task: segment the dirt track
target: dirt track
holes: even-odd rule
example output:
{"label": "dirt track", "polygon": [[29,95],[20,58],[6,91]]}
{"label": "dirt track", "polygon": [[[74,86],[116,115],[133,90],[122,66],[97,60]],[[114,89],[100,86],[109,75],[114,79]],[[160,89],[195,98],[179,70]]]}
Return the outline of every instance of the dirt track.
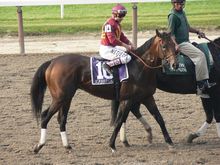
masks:
{"label": "dirt track", "polygon": [[[151,115],[141,106],[142,113],[147,119],[153,130],[153,145],[147,143],[146,133],[140,123],[130,114],[127,125],[128,130],[127,134],[131,147],[126,149],[121,143],[118,137],[116,142],[117,152],[112,154],[108,144],[113,128],[109,127],[110,117],[110,102],[90,95],[82,91],[78,91],[72,102],[68,118],[67,129],[70,143],[73,148],[72,153],[67,153],[62,146],[56,117],[53,117],[48,126],[47,144],[37,155],[33,153],[33,146],[38,142],[40,135],[40,129],[32,115],[31,110],[29,94],[30,84],[34,73],[41,63],[58,55],[44,54],[22,55],[0,55],[0,78],[0,91],[1,95],[0,104],[1,113],[0,118],[0,164],[78,164],[134,164],[160,165],[163,164],[181,164],[185,165],[194,164],[200,164],[217,165],[220,161],[220,140],[217,136],[216,129],[214,124],[210,127],[205,135],[197,140],[191,145],[186,144],[185,139],[190,132],[195,131],[201,126],[205,119],[204,113],[201,106],[199,98],[194,95],[184,95],[170,94],[158,91],[155,96],[160,111],[163,116],[170,134],[175,144],[175,152],[169,151],[165,143],[161,132],[158,125]],[[50,98],[47,92],[46,95],[44,108],[50,104]]]}

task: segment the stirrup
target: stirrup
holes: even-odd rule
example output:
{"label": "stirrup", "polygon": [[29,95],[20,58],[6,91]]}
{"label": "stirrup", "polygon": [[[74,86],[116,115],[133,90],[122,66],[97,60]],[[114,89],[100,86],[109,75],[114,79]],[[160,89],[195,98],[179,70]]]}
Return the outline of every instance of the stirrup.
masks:
{"label": "stirrup", "polygon": [[197,95],[201,97],[202,98],[210,98],[209,94],[205,93],[203,93],[203,90],[199,88],[197,88]]}
{"label": "stirrup", "polygon": [[109,74],[111,75],[113,73],[110,66],[105,62],[102,64],[103,69]]}
{"label": "stirrup", "polygon": [[207,88],[211,88],[216,85],[216,82],[210,83],[208,81],[208,85]]}
{"label": "stirrup", "polygon": [[198,81],[197,84],[198,88],[202,90],[203,91],[208,88],[210,88],[216,85],[216,82],[211,83],[207,80],[200,80],[202,81]]}

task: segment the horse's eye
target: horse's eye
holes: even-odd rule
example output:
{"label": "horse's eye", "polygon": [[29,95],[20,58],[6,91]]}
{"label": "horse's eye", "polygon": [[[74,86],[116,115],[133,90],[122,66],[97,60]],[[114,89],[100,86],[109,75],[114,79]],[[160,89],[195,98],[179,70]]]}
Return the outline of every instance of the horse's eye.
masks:
{"label": "horse's eye", "polygon": [[163,45],[162,46],[163,51],[165,51],[167,47],[165,44]]}

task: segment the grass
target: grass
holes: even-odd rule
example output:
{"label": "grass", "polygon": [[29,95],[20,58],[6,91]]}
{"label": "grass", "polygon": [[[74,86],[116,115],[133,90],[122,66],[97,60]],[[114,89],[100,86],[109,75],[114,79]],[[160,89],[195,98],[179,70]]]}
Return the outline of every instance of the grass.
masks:
{"label": "grass", "polygon": [[[60,6],[49,6],[27,7],[22,7],[23,13],[23,19],[24,29],[25,35],[64,34],[72,34],[84,32],[101,32],[101,27],[104,22],[111,14],[111,9],[114,4],[101,4],[97,5],[65,5],[65,14],[64,19],[60,19]],[[195,1],[187,2],[185,10],[187,14],[191,26],[207,29],[220,29],[220,0],[203,0],[201,1]],[[163,29],[167,28],[167,16],[171,8],[171,4],[168,2],[161,3],[138,3],[138,30],[141,31],[151,30],[156,28]],[[0,35],[17,35],[17,29],[18,27],[17,22],[16,7],[0,7],[0,25]],[[124,4],[128,10],[128,14],[122,23],[124,30],[131,31],[132,25],[132,4]]]}

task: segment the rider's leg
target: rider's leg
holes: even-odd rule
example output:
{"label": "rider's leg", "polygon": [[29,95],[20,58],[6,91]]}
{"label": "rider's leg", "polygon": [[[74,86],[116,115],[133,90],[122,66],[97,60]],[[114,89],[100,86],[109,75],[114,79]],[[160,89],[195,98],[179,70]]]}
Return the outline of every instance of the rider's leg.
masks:
{"label": "rider's leg", "polygon": [[179,45],[180,47],[180,51],[186,55],[192,60],[195,65],[195,69],[197,84],[197,94],[204,98],[204,97],[208,98],[209,97],[207,94],[203,94],[204,90],[208,87],[210,87],[208,80],[209,78],[209,74],[206,59],[204,53],[200,50],[194,46],[189,42],[184,42]]}
{"label": "rider's leg", "polygon": [[105,62],[103,65],[104,69],[108,72],[111,73],[111,67],[122,64],[126,64],[127,63],[131,60],[131,56],[125,52],[126,51],[122,48],[124,47],[115,46],[117,47],[111,47],[107,46],[109,47],[103,47],[100,52],[100,55],[104,58],[110,60],[110,61]]}

